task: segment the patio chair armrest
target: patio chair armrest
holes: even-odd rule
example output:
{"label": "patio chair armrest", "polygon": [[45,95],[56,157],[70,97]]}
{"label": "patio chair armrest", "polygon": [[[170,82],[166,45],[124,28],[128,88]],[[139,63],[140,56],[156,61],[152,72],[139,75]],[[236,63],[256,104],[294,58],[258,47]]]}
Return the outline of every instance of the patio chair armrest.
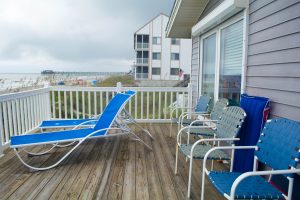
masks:
{"label": "patio chair armrest", "polygon": [[233,183],[232,188],[231,186],[230,196],[230,200],[234,200],[234,196],[236,191],[236,189],[240,182],[247,178],[247,177],[254,176],[272,175],[290,174],[300,173],[300,169],[296,169],[292,168],[293,169],[281,170],[277,170],[259,171],[247,172],[240,175]]}
{"label": "patio chair armrest", "polygon": [[[206,139],[201,139],[197,141],[192,145],[191,152],[191,157],[192,155],[194,150],[199,143],[205,142],[209,142],[213,141],[211,142],[220,141],[237,141],[240,139],[238,138],[204,138]],[[209,154],[213,151],[218,149],[222,149],[223,147],[215,147],[211,149],[205,154],[207,155],[205,155],[206,157],[207,158]],[[224,147],[224,148],[228,149],[225,147]],[[205,156],[204,158],[205,160]]]}
{"label": "patio chair armrest", "polygon": [[[193,124],[196,124],[194,123],[201,122],[217,122],[218,120],[202,119],[197,119],[199,120],[195,120],[191,122],[190,126],[198,126]],[[207,127],[209,126],[204,126]]]}

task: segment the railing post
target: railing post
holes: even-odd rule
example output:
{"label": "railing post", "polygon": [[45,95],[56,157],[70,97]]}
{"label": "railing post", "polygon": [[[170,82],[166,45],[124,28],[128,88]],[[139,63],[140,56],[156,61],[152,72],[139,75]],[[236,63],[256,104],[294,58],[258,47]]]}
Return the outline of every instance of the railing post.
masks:
{"label": "railing post", "polygon": [[191,113],[192,103],[192,86],[190,82],[188,85],[188,107],[187,105],[188,109],[188,118],[191,118],[191,114],[189,113]]}
{"label": "railing post", "polygon": [[116,89],[116,90],[118,93],[122,91],[122,83],[121,82],[117,82]]}
{"label": "railing post", "polygon": [[[2,145],[2,143],[3,145],[2,140],[0,135],[0,159],[3,155],[4,157],[3,149],[4,149]],[[1,121],[0,123],[2,123]],[[2,134],[1,132],[0,134]]]}

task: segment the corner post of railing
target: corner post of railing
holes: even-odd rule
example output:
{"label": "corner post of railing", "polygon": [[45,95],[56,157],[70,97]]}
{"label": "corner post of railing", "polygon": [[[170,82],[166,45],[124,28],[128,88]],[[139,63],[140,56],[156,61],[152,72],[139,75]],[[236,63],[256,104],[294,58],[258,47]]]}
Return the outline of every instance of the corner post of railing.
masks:
{"label": "corner post of railing", "polygon": [[122,92],[122,83],[121,82],[117,82],[116,89],[116,91],[117,93]]}
{"label": "corner post of railing", "polygon": [[188,85],[188,106],[187,104],[188,110],[187,109],[188,114],[188,118],[192,117],[191,116],[191,109],[189,108],[192,108],[192,86],[190,82]]}

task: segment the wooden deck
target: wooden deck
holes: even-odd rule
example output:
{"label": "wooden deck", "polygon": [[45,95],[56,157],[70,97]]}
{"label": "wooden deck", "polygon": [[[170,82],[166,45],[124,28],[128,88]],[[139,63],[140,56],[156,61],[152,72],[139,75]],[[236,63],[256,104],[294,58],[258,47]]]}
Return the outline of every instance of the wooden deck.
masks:
{"label": "wooden deck", "polygon": [[[175,148],[175,131],[172,138],[168,138],[169,128],[169,124],[143,124],[153,135],[156,140],[152,141],[146,136],[142,136],[152,147],[154,151],[148,151],[142,144],[131,140],[125,136],[106,139],[100,139],[90,140],[84,143],[74,152],[62,164],[55,168],[50,170],[39,172],[32,172],[19,161],[11,150],[7,151],[5,156],[0,159],[0,199],[113,199],[144,200],[170,199],[174,200],[179,199],[186,199],[187,190],[188,168],[188,164],[185,159],[181,154],[179,162],[179,174],[174,176]],[[25,157],[30,163],[39,166],[46,166],[59,158],[66,149],[58,148],[48,155],[36,157]],[[197,161],[194,166],[192,185],[192,199],[200,199],[201,162]],[[206,199],[211,200],[219,200],[223,199],[207,181],[206,194]],[[220,164],[215,164],[215,168],[223,168],[224,166]],[[36,147],[32,150],[38,151],[42,147]]]}

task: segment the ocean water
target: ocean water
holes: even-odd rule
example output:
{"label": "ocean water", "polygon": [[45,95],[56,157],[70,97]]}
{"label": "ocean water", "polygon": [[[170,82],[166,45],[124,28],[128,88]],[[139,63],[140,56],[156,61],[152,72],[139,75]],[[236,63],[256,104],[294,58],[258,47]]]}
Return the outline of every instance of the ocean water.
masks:
{"label": "ocean water", "polygon": [[44,77],[39,73],[9,73],[11,74],[5,73],[0,73],[0,91],[15,89],[15,88],[30,87],[38,86],[44,84],[46,81],[46,77]]}
{"label": "ocean water", "polygon": [[0,92],[9,91],[14,91],[15,89],[33,87],[37,87],[51,84],[52,85],[56,85],[58,82],[62,81],[68,85],[78,85],[84,81],[86,85],[91,84],[92,81],[97,80],[103,80],[106,76],[103,75],[99,76],[89,76],[67,75],[43,75],[39,73],[0,73]]}

